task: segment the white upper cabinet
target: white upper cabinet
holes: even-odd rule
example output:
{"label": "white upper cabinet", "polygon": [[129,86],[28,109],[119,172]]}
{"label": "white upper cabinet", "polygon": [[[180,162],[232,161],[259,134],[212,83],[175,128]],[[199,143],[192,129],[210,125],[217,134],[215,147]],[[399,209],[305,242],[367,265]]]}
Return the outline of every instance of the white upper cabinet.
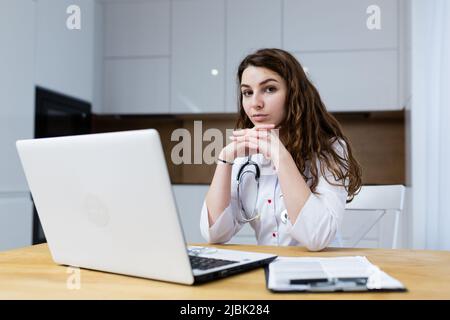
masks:
{"label": "white upper cabinet", "polygon": [[0,5],[0,40],[1,45],[0,56],[0,95],[1,99],[0,108],[0,192],[20,192],[29,190],[26,182],[15,146],[16,140],[32,138],[34,125],[34,78],[35,60],[34,56],[36,3],[32,1],[1,0]]}
{"label": "white upper cabinet", "polygon": [[360,111],[397,110],[403,108],[405,101],[403,93],[405,85],[404,49],[403,0],[260,0],[141,0],[137,1],[102,1],[104,37],[102,73],[103,113],[149,114],[166,113],[210,113],[237,112],[237,89],[236,77],[238,65],[246,55],[258,49],[270,47],[282,48],[294,54],[308,71],[310,77],[317,87],[329,110],[337,112]]}
{"label": "white upper cabinet", "polygon": [[[291,51],[351,50],[358,49],[397,49],[398,19],[397,0],[338,0],[284,0],[284,46],[286,50]],[[380,29],[369,29],[367,23],[375,25],[378,20]]]}
{"label": "white upper cabinet", "polygon": [[404,77],[404,70],[400,67],[403,51],[399,42],[400,15],[398,10],[399,0],[381,0],[376,2],[368,0],[285,0],[283,11],[284,20],[283,24],[284,48],[294,54],[308,73],[310,78],[317,88],[328,110],[336,112],[394,110],[403,108],[404,100],[400,95]]}
{"label": "white upper cabinet", "polygon": [[173,0],[172,5],[171,82],[171,113],[210,113],[225,112],[225,0]]}
{"label": "white upper cabinet", "polygon": [[132,114],[168,113],[169,97],[169,58],[163,58],[145,59],[118,59],[106,60],[104,63],[104,104],[107,108],[107,113]]}
{"label": "white upper cabinet", "polygon": [[36,38],[34,42],[36,47],[36,57],[35,80],[37,85],[53,91],[78,98],[92,103],[94,99],[94,71],[96,64],[94,50],[96,43],[95,35],[96,21],[96,6],[94,1],[84,1],[80,4],[80,29],[69,29],[65,23],[72,20],[66,9],[75,2],[71,0],[40,0],[35,2],[37,7],[36,18]]}
{"label": "white upper cabinet", "polygon": [[170,1],[157,1],[118,3],[109,3],[104,5],[105,46],[104,51],[105,57],[127,57],[161,55],[170,55]]}
{"label": "white upper cabinet", "polygon": [[329,111],[393,110],[398,108],[398,87],[397,78],[398,74],[397,51],[343,51],[338,52],[300,53],[295,55],[302,65],[308,69],[310,79],[317,88],[322,99]]}
{"label": "white upper cabinet", "polygon": [[169,113],[170,85],[170,1],[160,0],[151,1],[109,2],[103,2],[104,37],[103,60],[103,113],[134,114],[148,114]]}
{"label": "white upper cabinet", "polygon": [[245,56],[261,48],[281,48],[282,0],[228,0],[226,3],[226,80],[225,84],[226,92],[226,102],[225,104],[227,112],[237,112],[237,90],[238,90],[236,77],[239,64]]}

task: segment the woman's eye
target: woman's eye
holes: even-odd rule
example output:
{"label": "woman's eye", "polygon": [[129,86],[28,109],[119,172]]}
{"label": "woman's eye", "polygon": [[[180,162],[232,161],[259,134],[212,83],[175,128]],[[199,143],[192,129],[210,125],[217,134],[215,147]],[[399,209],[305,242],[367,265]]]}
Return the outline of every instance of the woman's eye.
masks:
{"label": "woman's eye", "polygon": [[272,93],[276,91],[276,88],[274,87],[267,87],[266,90],[267,92]]}
{"label": "woman's eye", "polygon": [[242,92],[242,95],[246,97],[249,97],[247,96],[251,95],[251,91],[246,91]]}

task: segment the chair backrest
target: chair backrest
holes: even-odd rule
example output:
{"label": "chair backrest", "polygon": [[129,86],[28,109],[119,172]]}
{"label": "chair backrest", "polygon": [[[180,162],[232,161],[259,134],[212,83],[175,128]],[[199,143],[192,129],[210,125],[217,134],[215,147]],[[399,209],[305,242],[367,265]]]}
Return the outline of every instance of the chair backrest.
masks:
{"label": "chair backrest", "polygon": [[405,189],[404,185],[379,185],[375,186],[363,186],[359,194],[355,197],[353,201],[347,204],[342,227],[342,242],[345,247],[364,247],[395,248],[398,246],[400,226],[399,222],[400,216],[403,210]]}

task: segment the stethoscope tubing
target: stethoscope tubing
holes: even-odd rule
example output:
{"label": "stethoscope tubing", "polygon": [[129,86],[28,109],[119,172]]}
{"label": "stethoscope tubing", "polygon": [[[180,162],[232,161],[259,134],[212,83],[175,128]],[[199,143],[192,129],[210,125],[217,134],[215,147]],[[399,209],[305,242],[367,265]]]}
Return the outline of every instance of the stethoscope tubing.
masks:
{"label": "stethoscope tubing", "polygon": [[[261,214],[257,210],[257,204],[259,196],[260,178],[260,169],[259,165],[255,162],[251,160],[251,156],[249,156],[247,160],[240,168],[236,177],[237,183],[237,197],[239,209],[239,214],[237,220],[242,223],[247,223],[259,219]],[[243,180],[242,179],[244,175],[250,173],[254,175],[257,188],[256,196],[253,208],[254,208],[250,216],[247,212],[246,212],[240,196],[240,188]],[[287,210],[283,210],[283,211],[280,215],[281,221],[286,224],[288,220]],[[255,172],[250,170],[244,170],[248,166],[255,166]],[[278,185],[278,178],[277,183]]]}
{"label": "stethoscope tubing", "polygon": [[[245,223],[250,222],[256,220],[260,218],[260,213],[257,212],[257,203],[259,196],[259,188],[260,170],[259,165],[255,162],[251,160],[251,156],[249,156],[246,162],[241,167],[238,172],[236,179],[237,179],[237,198],[239,207],[240,215],[238,219],[241,223]],[[240,186],[242,182],[242,177],[248,173],[254,174],[257,187],[257,192],[253,209],[251,216],[246,212],[240,196]],[[244,170],[248,166],[255,166],[255,172],[248,170]]]}

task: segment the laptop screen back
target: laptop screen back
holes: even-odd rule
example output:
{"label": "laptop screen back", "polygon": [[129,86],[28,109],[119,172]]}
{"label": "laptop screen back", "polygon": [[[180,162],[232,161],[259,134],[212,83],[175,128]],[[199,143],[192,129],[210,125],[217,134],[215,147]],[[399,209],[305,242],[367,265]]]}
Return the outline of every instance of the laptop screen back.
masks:
{"label": "laptop screen back", "polygon": [[193,282],[193,276],[186,250],[186,246],[172,191],[168,172],[158,132],[152,129],[142,130],[17,141],[17,147],[28,182],[54,261],[58,263],[155,279],[189,284]]}

